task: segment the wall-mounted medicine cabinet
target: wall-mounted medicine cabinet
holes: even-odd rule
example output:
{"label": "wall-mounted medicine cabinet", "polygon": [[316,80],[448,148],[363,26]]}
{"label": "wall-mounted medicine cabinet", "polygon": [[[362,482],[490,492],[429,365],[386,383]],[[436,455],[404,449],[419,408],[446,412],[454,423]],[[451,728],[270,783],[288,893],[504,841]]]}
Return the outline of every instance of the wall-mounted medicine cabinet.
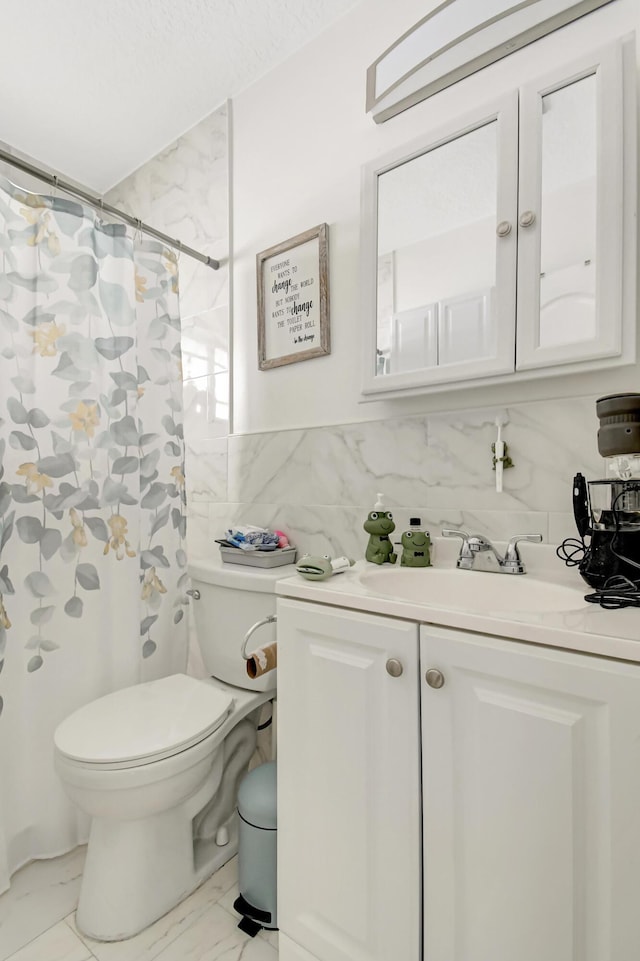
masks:
{"label": "wall-mounted medicine cabinet", "polygon": [[555,69],[425,136],[362,169],[362,292],[365,352],[363,398],[367,400],[447,389],[458,383],[496,383],[631,363],[635,361],[635,249],[636,243],[635,44],[629,37]]}

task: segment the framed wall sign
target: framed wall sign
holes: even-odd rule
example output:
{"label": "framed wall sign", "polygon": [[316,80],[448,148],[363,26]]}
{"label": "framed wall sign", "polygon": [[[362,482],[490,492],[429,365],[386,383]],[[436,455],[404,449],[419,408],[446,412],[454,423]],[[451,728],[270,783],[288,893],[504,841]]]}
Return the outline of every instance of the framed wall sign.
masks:
{"label": "framed wall sign", "polygon": [[258,338],[258,358],[260,371],[329,354],[330,347],[328,256],[328,225],[322,224],[257,254]]}

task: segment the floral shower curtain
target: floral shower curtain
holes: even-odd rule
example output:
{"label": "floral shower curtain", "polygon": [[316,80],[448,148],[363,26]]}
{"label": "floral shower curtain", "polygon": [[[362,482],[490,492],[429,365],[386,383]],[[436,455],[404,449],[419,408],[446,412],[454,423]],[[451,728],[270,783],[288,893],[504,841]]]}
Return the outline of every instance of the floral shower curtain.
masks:
{"label": "floral shower curtain", "polygon": [[0,195],[0,893],[8,887],[10,874],[29,859],[59,855],[86,838],[86,823],[65,798],[53,767],[53,732],[60,721],[79,706],[112,690],[186,668],[186,573],[181,370],[177,264],[173,253],[155,242],[134,243],[123,226],[102,223],[89,208],[69,200],[27,193],[2,179]]}

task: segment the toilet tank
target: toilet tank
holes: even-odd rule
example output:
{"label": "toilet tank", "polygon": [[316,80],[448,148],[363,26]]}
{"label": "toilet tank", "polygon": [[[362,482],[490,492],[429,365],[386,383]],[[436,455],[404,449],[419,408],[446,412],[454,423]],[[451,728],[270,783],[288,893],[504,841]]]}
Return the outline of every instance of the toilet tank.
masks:
{"label": "toilet tank", "polygon": [[[241,649],[245,634],[253,624],[276,611],[275,582],[295,572],[295,567],[291,565],[271,570],[258,570],[238,565],[226,566],[216,561],[189,562],[189,572],[193,588],[200,592],[200,598],[192,603],[198,643],[208,674],[230,684],[250,690],[264,691],[275,689],[277,671],[273,671],[253,680],[248,677]],[[274,642],[276,638],[276,625],[268,624],[259,629],[252,637],[246,653]]]}

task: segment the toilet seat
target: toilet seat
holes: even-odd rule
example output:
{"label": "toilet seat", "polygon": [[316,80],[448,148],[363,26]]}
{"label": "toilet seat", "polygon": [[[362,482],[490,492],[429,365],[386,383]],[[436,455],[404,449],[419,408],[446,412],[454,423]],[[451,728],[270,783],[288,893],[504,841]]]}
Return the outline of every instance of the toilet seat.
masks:
{"label": "toilet seat", "polygon": [[178,754],[199,743],[220,727],[233,709],[234,699],[230,692],[181,673],[114,692],[81,707],[58,726],[54,738],[57,751],[71,761],[100,769],[136,767]]}

